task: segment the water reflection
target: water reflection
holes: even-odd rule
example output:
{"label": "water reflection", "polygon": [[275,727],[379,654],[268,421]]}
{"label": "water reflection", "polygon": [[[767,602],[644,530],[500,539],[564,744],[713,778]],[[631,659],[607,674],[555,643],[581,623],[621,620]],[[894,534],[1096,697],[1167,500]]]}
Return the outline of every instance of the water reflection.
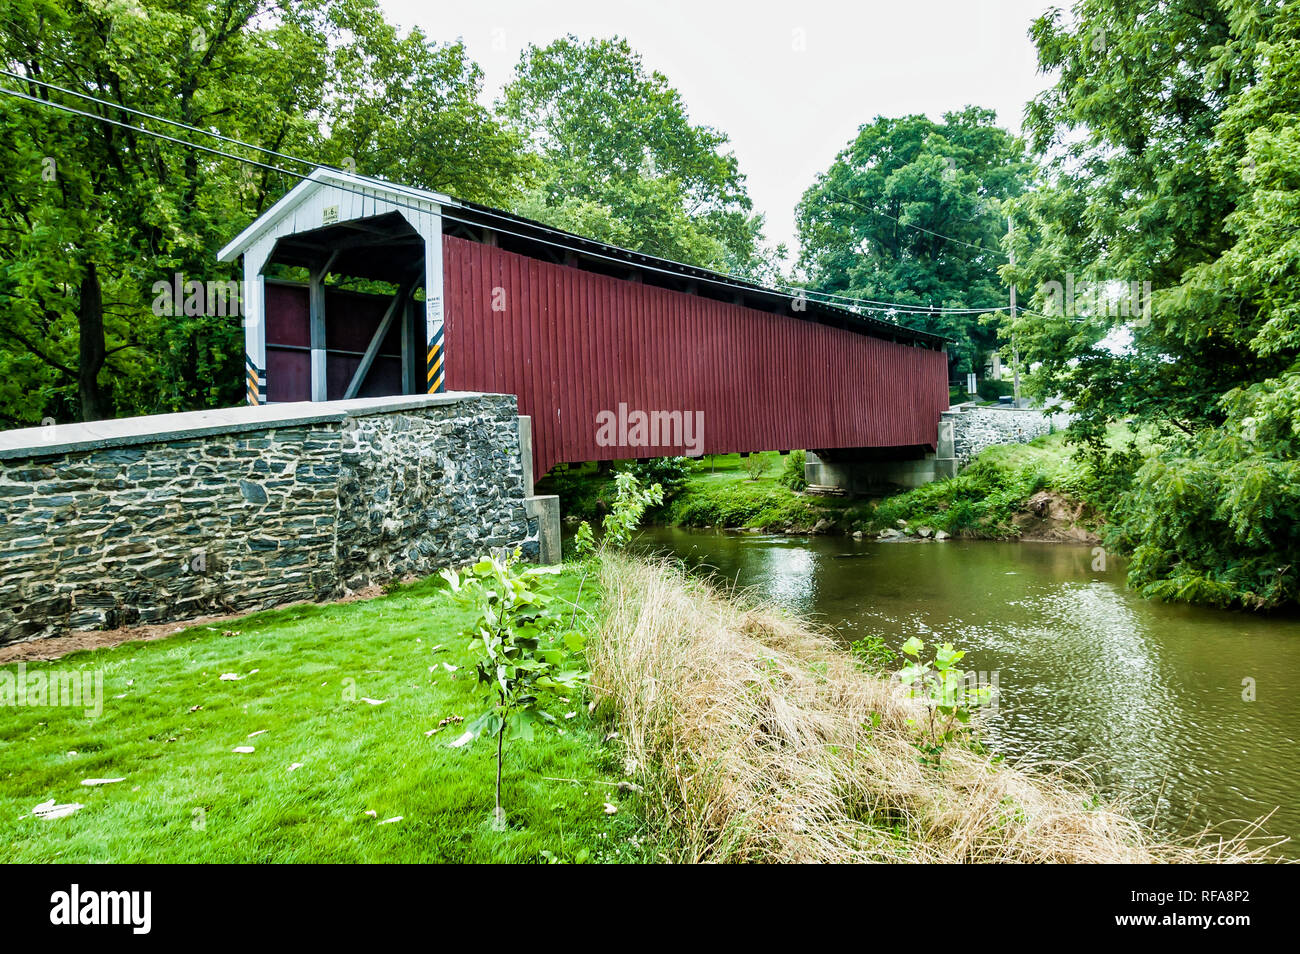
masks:
{"label": "water reflection", "polygon": [[[986,721],[986,737],[993,747],[1013,757],[1083,762],[1109,793],[1123,795],[1170,833],[1186,833],[1206,824],[1278,811],[1269,827],[1273,833],[1300,836],[1300,620],[1223,612],[1144,601],[1125,589],[1120,565],[1094,572],[1088,548],[1008,543],[881,544],[832,538],[794,538],[656,529],[647,532],[642,545],[679,555],[686,563],[830,623],[847,642],[873,632],[896,646],[909,636],[950,641],[968,652],[965,668],[997,674],[1000,703]],[[1243,680],[1254,679],[1259,696],[1253,702],[1243,698]]]}

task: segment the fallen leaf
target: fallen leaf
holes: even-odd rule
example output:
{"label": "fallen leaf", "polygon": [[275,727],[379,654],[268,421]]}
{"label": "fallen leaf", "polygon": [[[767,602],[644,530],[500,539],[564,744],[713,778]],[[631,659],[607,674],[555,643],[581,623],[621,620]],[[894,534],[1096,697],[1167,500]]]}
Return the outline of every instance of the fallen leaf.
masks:
{"label": "fallen leaf", "polygon": [[120,782],[125,780],[124,776],[119,778],[94,778],[82,780],[81,784],[84,786],[96,786]]}
{"label": "fallen leaf", "polygon": [[445,670],[449,672],[454,672],[458,671],[459,667],[455,665],[443,662],[442,665]]}
{"label": "fallen leaf", "polygon": [[403,816],[395,816],[395,817],[383,820],[377,824],[384,825],[396,822],[403,820]]}
{"label": "fallen leaf", "polygon": [[203,709],[204,707],[201,705],[195,705],[189,708],[189,712],[192,713]]}
{"label": "fallen leaf", "polygon": [[474,738],[474,734],[468,731],[449,744],[449,747],[453,747],[458,748],[463,746],[469,742]]}
{"label": "fallen leaf", "polygon": [[368,810],[363,813],[366,815],[373,818],[377,818],[377,812],[374,810]]}
{"label": "fallen leaf", "polygon": [[255,752],[255,747],[251,746],[237,746],[232,751],[236,753],[245,754],[249,754]]}
{"label": "fallen leaf", "polygon": [[372,706],[376,706],[384,704],[387,700],[378,700],[365,697],[362,697],[362,701]]}
{"label": "fallen leaf", "polygon": [[265,733],[270,730],[257,730],[249,734],[246,738],[253,738]]}
{"label": "fallen leaf", "polygon": [[234,673],[224,673],[219,676],[220,681],[238,681],[245,677],[243,677]]}
{"label": "fallen leaf", "polygon": [[565,713],[564,717],[567,721],[567,719],[572,719],[576,717],[576,711],[571,711],[566,713]]}
{"label": "fallen leaf", "polygon": [[617,805],[609,802],[604,802],[604,813],[610,815],[616,814],[618,810]]}
{"label": "fallen leaf", "polygon": [[288,771],[294,771],[302,767],[303,763],[294,762],[288,767]]}
{"label": "fallen leaf", "polygon": [[85,806],[80,803],[57,804],[53,798],[34,807],[31,814],[43,819],[53,819],[67,816],[79,810]]}

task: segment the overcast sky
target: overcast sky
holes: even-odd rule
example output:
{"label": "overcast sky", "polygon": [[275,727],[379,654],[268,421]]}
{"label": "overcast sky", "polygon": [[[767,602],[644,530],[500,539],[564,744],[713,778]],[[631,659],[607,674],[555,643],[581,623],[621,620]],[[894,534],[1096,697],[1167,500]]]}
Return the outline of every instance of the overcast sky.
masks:
{"label": "overcast sky", "polygon": [[522,49],[531,42],[542,46],[567,32],[585,38],[624,35],[652,69],[660,70],[681,93],[694,122],[710,125],[728,134],[757,211],[765,215],[767,239],[796,246],[793,213],[801,194],[854,136],[858,127],[878,115],[925,114],[937,120],[943,112],[972,104],[994,108],[1003,126],[1019,131],[1025,102],[1049,83],[1038,72],[1028,30],[1033,19],[1052,5],[1068,7],[1068,0],[839,0],[720,2],[713,0],[645,0],[639,4],[614,0],[380,0],[390,19],[403,27],[418,25],[438,41],[461,38],[486,75],[485,98],[493,101],[510,77]]}

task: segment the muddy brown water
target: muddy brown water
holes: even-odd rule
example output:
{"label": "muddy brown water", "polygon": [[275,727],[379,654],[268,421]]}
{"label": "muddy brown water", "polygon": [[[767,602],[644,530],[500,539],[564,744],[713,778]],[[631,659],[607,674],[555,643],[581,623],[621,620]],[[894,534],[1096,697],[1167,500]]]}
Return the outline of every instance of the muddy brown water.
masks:
{"label": "muddy brown water", "polygon": [[1112,556],[1100,570],[1093,549],[1077,545],[963,541],[888,544],[832,537],[776,536],[650,527],[640,536],[639,548],[673,555],[693,568],[783,604],[833,626],[845,643],[875,633],[896,649],[909,636],[951,642],[968,653],[961,665],[997,682],[999,703],[984,714],[984,738],[989,746],[1013,759],[1079,761],[1107,796],[1118,796],[1166,836],[1186,836],[1208,825],[1231,835],[1246,821],[1273,812],[1267,831],[1293,839],[1281,852],[1300,856],[1300,616],[1263,616],[1147,601],[1125,587],[1123,563]]}

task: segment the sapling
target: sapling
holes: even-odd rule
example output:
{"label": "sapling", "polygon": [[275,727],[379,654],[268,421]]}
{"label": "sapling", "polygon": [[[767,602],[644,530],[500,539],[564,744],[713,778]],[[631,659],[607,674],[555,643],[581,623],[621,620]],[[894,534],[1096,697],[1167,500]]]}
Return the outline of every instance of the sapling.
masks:
{"label": "sapling", "polygon": [[589,675],[585,668],[583,635],[550,607],[556,598],[548,589],[546,577],[560,572],[558,567],[521,567],[518,550],[508,557],[485,556],[463,571],[444,569],[440,575],[448,582],[454,599],[479,611],[468,650],[476,657],[475,670],[489,707],[466,725],[465,733],[451,745],[458,747],[482,737],[496,737],[496,773],[494,826],[501,830],[506,822],[500,792],[506,740],[532,741],[537,723],[556,723],[556,717],[545,708],[550,703],[577,693]]}
{"label": "sapling", "polygon": [[940,764],[945,746],[954,741],[970,722],[973,707],[987,702],[992,694],[989,686],[968,687],[967,674],[955,666],[966,654],[946,642],[937,648],[931,661],[922,660],[921,655],[926,643],[913,635],[901,647],[902,653],[911,661],[896,673],[900,680],[909,690],[909,696],[921,701],[926,709],[926,722],[921,726],[916,719],[908,719],[909,724],[922,729],[922,740],[916,744],[922,755],[922,761],[932,761],[937,768]]}

